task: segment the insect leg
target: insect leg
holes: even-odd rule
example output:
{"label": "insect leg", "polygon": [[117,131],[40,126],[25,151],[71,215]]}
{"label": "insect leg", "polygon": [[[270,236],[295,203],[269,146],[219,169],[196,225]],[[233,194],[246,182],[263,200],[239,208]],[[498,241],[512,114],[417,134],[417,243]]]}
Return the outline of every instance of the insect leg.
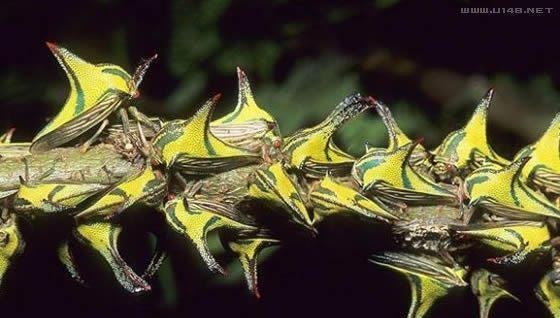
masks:
{"label": "insect leg", "polygon": [[130,131],[128,114],[127,113],[125,109],[121,108],[119,108],[119,116],[121,119],[123,126],[122,125],[124,134],[129,134]]}
{"label": "insect leg", "polygon": [[189,186],[189,182],[178,172],[175,172],[173,175],[177,180],[185,192],[187,192],[186,190]]}
{"label": "insect leg", "polygon": [[142,153],[146,158],[150,158],[151,148],[152,147],[151,143],[148,142],[146,138],[142,127],[139,121],[137,121],[137,125],[138,133],[139,134],[142,145],[143,146],[139,148]]}
{"label": "insect leg", "polygon": [[128,109],[132,117],[137,121],[148,127],[156,132],[159,130],[159,127],[150,120],[148,116],[147,116],[141,112],[134,106],[129,106]]}
{"label": "insect leg", "polygon": [[96,139],[97,139],[104,129],[109,123],[108,119],[104,119],[98,129],[91,138],[90,138],[80,146],[80,151],[84,154],[87,150]]}
{"label": "insect leg", "polygon": [[200,181],[190,181],[187,185],[185,189],[185,195],[188,197],[194,197],[194,196],[202,187],[203,183]]}
{"label": "insect leg", "polygon": [[121,118],[124,136],[125,145],[125,149],[130,149],[133,147],[129,137],[130,131],[130,125],[128,115],[126,110],[122,108],[119,108],[119,117]]}
{"label": "insect leg", "polygon": [[24,164],[24,173],[25,181],[28,182],[29,180],[29,164],[28,159],[27,157],[23,157],[22,160]]}

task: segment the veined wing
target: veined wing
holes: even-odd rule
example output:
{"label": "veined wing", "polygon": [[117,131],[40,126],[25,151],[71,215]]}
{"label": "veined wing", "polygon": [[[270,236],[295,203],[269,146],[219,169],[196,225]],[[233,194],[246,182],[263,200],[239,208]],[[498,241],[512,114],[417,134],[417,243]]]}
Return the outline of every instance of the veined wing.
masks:
{"label": "veined wing", "polygon": [[322,162],[311,159],[306,159],[303,164],[303,169],[309,177],[320,178],[324,176],[327,172],[334,176],[345,176],[350,174],[354,162]]}
{"label": "veined wing", "polygon": [[480,202],[481,206],[492,213],[512,219],[521,220],[542,220],[547,217],[546,215],[531,213],[524,209],[506,205],[500,204],[493,199],[489,198],[485,198]]}
{"label": "veined wing", "polygon": [[428,204],[432,205],[437,204],[448,204],[456,202],[454,198],[442,195],[437,195],[403,188],[395,187],[385,182],[377,182],[371,187],[371,191],[391,199],[395,201],[401,201],[406,203],[419,204]]}
{"label": "veined wing", "polygon": [[184,154],[178,156],[173,164],[180,171],[185,174],[203,175],[208,174],[210,175],[228,171],[237,168],[260,162],[260,158],[256,156],[240,156],[220,157],[198,158],[190,157]]}
{"label": "veined wing", "polygon": [[117,109],[128,95],[120,91],[114,90],[109,90],[98,100],[97,104],[81,114],[52,131],[33,141],[30,150],[33,153],[44,152],[66,143],[72,140],[99,123],[109,116],[111,113]]}

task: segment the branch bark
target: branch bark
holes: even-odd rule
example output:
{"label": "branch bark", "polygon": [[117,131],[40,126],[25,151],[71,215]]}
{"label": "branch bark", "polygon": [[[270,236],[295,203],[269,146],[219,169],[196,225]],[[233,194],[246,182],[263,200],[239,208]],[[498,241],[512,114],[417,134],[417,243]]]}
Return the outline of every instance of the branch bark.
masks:
{"label": "branch bark", "polygon": [[21,156],[0,158],[0,193],[15,192],[20,184],[20,177],[31,183],[39,181],[44,182],[74,182],[112,184],[119,180],[124,176],[137,171],[143,166],[143,159],[130,160],[123,156],[117,148],[110,144],[100,144],[91,148],[83,154],[78,148],[58,148],[39,154],[29,154]]}

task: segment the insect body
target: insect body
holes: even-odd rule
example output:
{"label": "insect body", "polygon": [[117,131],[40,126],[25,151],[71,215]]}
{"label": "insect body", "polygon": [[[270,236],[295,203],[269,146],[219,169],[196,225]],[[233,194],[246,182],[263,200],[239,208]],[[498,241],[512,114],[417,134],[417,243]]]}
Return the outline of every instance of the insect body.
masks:
{"label": "insect body", "polygon": [[555,117],[546,131],[537,142],[523,149],[516,155],[516,159],[526,156],[530,158],[523,168],[522,175],[523,178],[546,192],[560,195],[560,112]]}
{"label": "insect body", "polygon": [[524,157],[501,169],[495,166],[487,166],[477,169],[466,178],[464,184],[464,190],[466,194],[470,199],[470,207],[481,207],[495,214],[509,218],[526,219],[541,219],[545,217],[549,217],[560,218],[560,210],[556,207],[542,194],[529,188],[520,178],[520,174],[524,166],[530,158]]}
{"label": "insect body", "polygon": [[274,125],[266,121],[257,119],[237,124],[212,124],[210,127],[210,132],[219,139],[232,146],[243,149],[252,153],[262,154],[264,159],[270,160],[269,156],[278,154],[278,150],[281,146],[281,137],[278,137],[272,133],[274,130]]}
{"label": "insect body", "polygon": [[224,274],[225,272],[212,255],[208,247],[207,238],[208,233],[213,230],[223,228],[228,228],[239,231],[242,230],[255,230],[254,222],[242,215],[232,207],[225,204],[216,203],[211,201],[198,198],[188,198],[178,197],[167,202],[164,208],[164,210],[168,224],[176,231],[181,234],[188,237],[195,246],[206,264],[211,271]]}
{"label": "insect body", "polygon": [[560,274],[557,270],[553,270],[545,274],[542,278],[535,289],[535,293],[537,297],[548,309],[552,315],[556,318],[560,318]]}
{"label": "insect body", "polygon": [[[375,100],[375,108],[378,113],[383,121],[383,122],[386,127],[389,137],[389,141],[387,149],[390,152],[395,150],[404,145],[411,143],[412,141],[399,127],[396,122],[389,109],[386,105],[379,101]],[[422,145],[418,144],[414,149],[409,159],[412,166],[416,166],[422,164],[429,155],[429,154],[426,150]]]}
{"label": "insect body", "polygon": [[63,243],[58,246],[57,251],[57,256],[59,260],[64,266],[70,275],[72,279],[81,285],[86,285],[84,279],[82,279],[72,252],[69,245],[69,243],[66,239]]}
{"label": "insect body", "polygon": [[548,227],[543,222],[521,221],[502,221],[493,223],[485,223],[478,225],[471,225],[467,226],[463,229],[457,229],[458,233],[474,238],[491,247],[501,251],[510,253],[509,255],[492,259],[496,263],[512,263],[514,264],[522,262],[530,253],[548,250],[549,246],[547,243],[551,237]]}
{"label": "insect body", "polygon": [[356,161],[352,170],[352,175],[356,181],[360,184],[363,190],[373,193],[383,200],[389,202],[422,203],[436,204],[439,203],[453,203],[457,201],[456,196],[452,192],[417,172],[410,166],[409,159],[417,143],[409,143],[390,152],[384,149],[375,149],[371,150],[362,157]]}
{"label": "insect body", "polygon": [[17,256],[19,256],[23,251],[25,244],[18,228],[15,216],[11,215],[0,224],[0,284],[1,284],[6,273],[10,266]]}
{"label": "insect body", "polygon": [[249,291],[253,293],[255,297],[260,298],[260,294],[258,286],[257,271],[257,257],[261,250],[265,248],[279,243],[279,241],[268,236],[258,237],[260,236],[253,237],[239,238],[228,243],[230,249],[237,254],[243,268],[245,277]]}
{"label": "insect body", "polygon": [[447,294],[452,288],[468,286],[464,279],[466,273],[466,269],[459,267],[450,267],[444,264],[436,258],[427,256],[418,256],[410,254],[387,252],[381,255],[375,255],[370,258],[371,262],[387,267],[400,273],[406,276],[411,287],[412,299],[407,318],[423,318],[436,301]]}
{"label": "insect body", "polygon": [[477,269],[471,275],[471,290],[477,297],[479,304],[479,318],[488,318],[492,305],[498,300],[505,297],[518,301],[520,300],[505,289],[506,282],[498,275],[490,272],[485,269]]}
{"label": "insect body", "polygon": [[449,172],[451,166],[458,170],[459,174],[463,175],[467,172],[479,167],[488,162],[506,166],[509,162],[495,153],[495,152],[488,143],[486,126],[488,109],[494,92],[491,88],[482,100],[477,107],[469,122],[464,127],[449,134],[440,145],[433,151],[434,155],[434,174],[442,176]]}
{"label": "insect body", "polygon": [[75,235],[79,240],[99,253],[109,265],[118,282],[128,291],[132,293],[137,293],[151,290],[150,285],[140,276],[134,272],[121,256],[118,250],[118,240],[119,236],[122,231],[122,227],[117,224],[106,222],[93,222],[95,223],[79,224],[75,230]]}
{"label": "insect body", "polygon": [[265,168],[257,169],[254,174],[254,180],[249,185],[249,195],[253,198],[267,201],[281,206],[290,211],[290,215],[294,221],[306,227],[311,229],[312,221],[308,213],[299,190],[295,183],[285,170],[281,163],[276,163]]}
{"label": "insect body", "polygon": [[335,131],[344,123],[358,114],[373,106],[370,98],[365,98],[358,94],[354,94],[343,99],[325,120],[316,126],[295,132],[293,135],[286,137],[283,151],[288,158],[289,163],[295,167],[302,170],[308,177],[319,178],[323,177],[328,170],[334,175],[343,175],[349,173],[355,158],[339,149],[333,142],[332,137]]}
{"label": "insect body", "polygon": [[39,183],[35,185],[22,182],[15,197],[13,207],[18,211],[24,212],[27,211],[39,211],[47,213],[56,212],[72,209],[85,200],[95,194],[107,188],[108,185],[93,183]]}
{"label": "insect body", "polygon": [[377,219],[389,222],[399,219],[396,211],[392,211],[381,203],[373,201],[364,196],[357,191],[349,187],[336,182],[328,174],[310,194],[311,201],[313,204],[315,215],[314,222],[320,222],[323,218],[336,213],[346,212],[355,213],[364,216],[368,218]]}
{"label": "insect body", "polygon": [[70,83],[70,93],[60,113],[34,137],[30,150],[33,153],[46,151],[70,141],[101,122],[117,109],[126,100],[138,96],[138,87],[149,65],[155,56],[141,65],[133,77],[120,67],[112,64],[92,64],[83,60],[65,48],[57,46],[48,42],[47,45],[65,71]]}
{"label": "insect body", "polygon": [[220,118],[213,121],[210,125],[210,129],[215,136],[231,145],[245,149],[254,152],[261,152],[263,149],[263,156],[268,156],[274,150],[279,150],[282,145],[282,140],[277,122],[269,113],[264,110],[255,102],[248,79],[244,72],[238,66],[237,71],[239,86],[238,101],[234,111]]}
{"label": "insect body", "polygon": [[200,174],[204,175],[215,174],[261,161],[258,155],[227,144],[213,135],[209,129],[210,118],[219,94],[205,103],[199,111],[191,118],[187,120],[176,120],[166,123],[153,140],[156,158],[168,167],[174,168],[185,174]]}
{"label": "insect body", "polygon": [[159,204],[163,198],[166,186],[166,180],[160,173],[153,170],[149,163],[141,171],[125,178],[107,191],[104,195],[91,206],[76,215],[75,218],[78,221],[99,217],[107,219],[123,211],[135,203],[140,201],[150,206],[155,206]]}

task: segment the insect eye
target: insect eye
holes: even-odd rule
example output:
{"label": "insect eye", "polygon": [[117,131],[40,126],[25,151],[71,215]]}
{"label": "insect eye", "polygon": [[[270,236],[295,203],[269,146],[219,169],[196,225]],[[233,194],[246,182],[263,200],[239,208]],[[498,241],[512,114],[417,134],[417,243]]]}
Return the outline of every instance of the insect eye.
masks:
{"label": "insect eye", "polygon": [[275,141],[274,139],[273,146],[274,148],[278,149],[280,148],[282,143],[280,139],[276,139]]}

